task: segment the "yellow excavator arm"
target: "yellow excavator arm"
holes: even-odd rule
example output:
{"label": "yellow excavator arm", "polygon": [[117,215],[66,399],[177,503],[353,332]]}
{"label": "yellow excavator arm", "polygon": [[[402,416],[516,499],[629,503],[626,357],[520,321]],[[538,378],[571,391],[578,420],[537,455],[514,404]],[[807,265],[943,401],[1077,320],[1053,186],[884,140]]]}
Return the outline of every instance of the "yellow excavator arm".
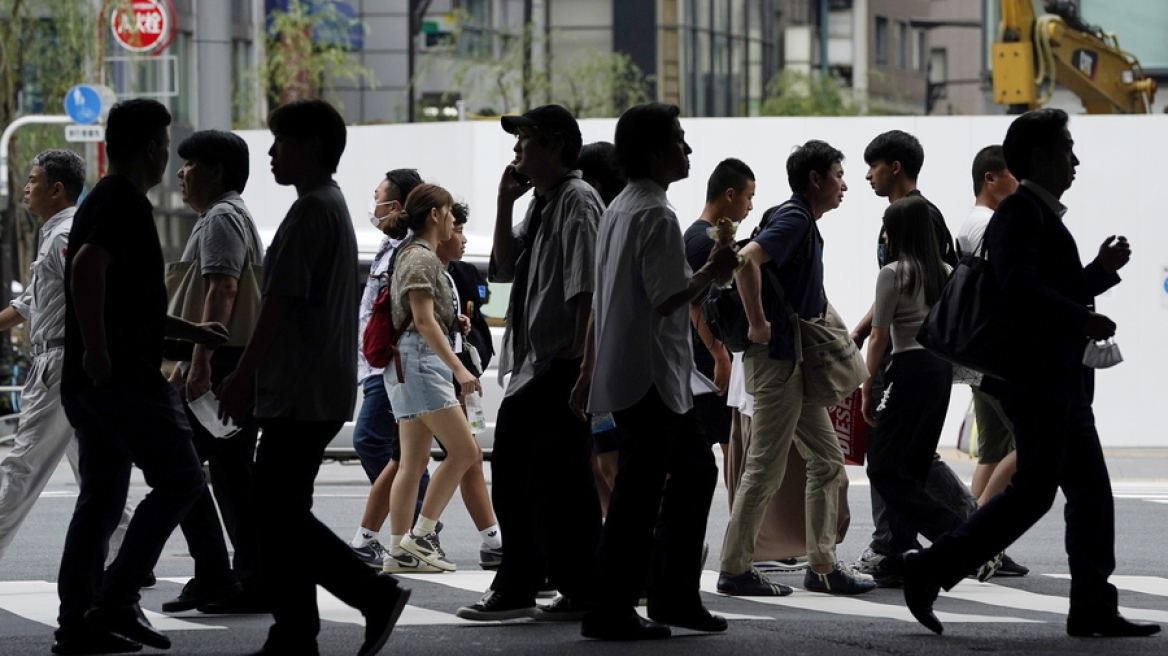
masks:
{"label": "yellow excavator arm", "polygon": [[997,37],[992,49],[993,90],[995,103],[1011,106],[1015,112],[1035,109],[1048,103],[1057,81],[1077,95],[1088,113],[1150,113],[1156,87],[1155,81],[1145,75],[1136,56],[1122,50],[1115,35],[1084,23],[1078,15],[1076,6],[1064,0],[1043,0],[1046,13],[1036,14],[1032,0],[998,0],[1002,15]]}

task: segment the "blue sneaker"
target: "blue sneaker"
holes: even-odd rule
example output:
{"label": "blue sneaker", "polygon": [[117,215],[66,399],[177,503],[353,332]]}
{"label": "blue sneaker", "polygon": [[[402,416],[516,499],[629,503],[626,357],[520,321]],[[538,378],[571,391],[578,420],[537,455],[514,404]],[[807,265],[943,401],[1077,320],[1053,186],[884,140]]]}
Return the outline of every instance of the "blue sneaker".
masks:
{"label": "blue sneaker", "polygon": [[752,568],[746,572],[738,575],[731,575],[725,572],[721,572],[717,583],[717,591],[722,594],[737,596],[786,596],[792,594],[792,588],[771,581],[757,570]]}
{"label": "blue sneaker", "polygon": [[804,579],[804,589],[811,592],[817,592],[841,595],[856,595],[866,593],[876,589],[877,583],[868,575],[855,573],[851,568],[841,562],[837,562],[830,573],[817,573],[812,568],[807,569]]}

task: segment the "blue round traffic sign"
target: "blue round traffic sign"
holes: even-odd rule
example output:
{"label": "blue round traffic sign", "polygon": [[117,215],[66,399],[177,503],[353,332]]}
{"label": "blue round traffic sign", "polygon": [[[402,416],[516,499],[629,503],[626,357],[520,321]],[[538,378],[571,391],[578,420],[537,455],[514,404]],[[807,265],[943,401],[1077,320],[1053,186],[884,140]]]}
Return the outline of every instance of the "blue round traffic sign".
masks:
{"label": "blue round traffic sign", "polygon": [[92,85],[81,84],[73,86],[65,95],[64,104],[65,113],[77,124],[91,124],[95,122],[101,117],[102,109],[102,100],[98,89]]}

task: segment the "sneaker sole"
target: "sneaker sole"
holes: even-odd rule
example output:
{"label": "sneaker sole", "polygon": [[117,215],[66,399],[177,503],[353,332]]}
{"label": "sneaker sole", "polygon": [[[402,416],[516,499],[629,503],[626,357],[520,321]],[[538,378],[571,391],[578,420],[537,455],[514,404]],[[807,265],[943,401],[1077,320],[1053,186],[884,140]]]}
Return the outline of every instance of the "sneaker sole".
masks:
{"label": "sneaker sole", "polygon": [[[398,562],[390,556],[390,560],[383,564],[381,571],[385,573],[416,573],[420,574],[431,573],[443,573],[443,570],[418,560],[418,565],[414,566],[404,565],[398,564]],[[412,556],[416,558],[413,554],[408,554]]]}
{"label": "sneaker sole", "polygon": [[401,548],[425,563],[442,571],[456,571],[457,567],[455,564],[436,558],[431,554],[424,553],[421,549],[418,549],[413,542],[402,541]]}
{"label": "sneaker sole", "polygon": [[536,608],[522,608],[503,611],[496,611],[488,612],[475,610],[468,607],[463,607],[456,610],[455,616],[462,619],[477,621],[499,621],[515,619],[533,618],[535,613]]}
{"label": "sneaker sole", "polygon": [[754,568],[759,571],[764,573],[783,572],[800,572],[806,570],[808,566],[804,563],[793,565],[776,564],[774,561],[768,561],[764,562],[757,562],[753,564]]}

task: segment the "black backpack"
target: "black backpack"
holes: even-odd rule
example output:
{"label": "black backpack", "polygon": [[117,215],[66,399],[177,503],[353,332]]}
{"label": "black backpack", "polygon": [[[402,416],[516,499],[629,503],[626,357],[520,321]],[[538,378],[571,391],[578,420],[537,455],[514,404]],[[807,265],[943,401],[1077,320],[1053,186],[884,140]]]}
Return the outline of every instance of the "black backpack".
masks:
{"label": "black backpack", "polygon": [[[729,287],[720,289],[712,284],[701,304],[704,321],[714,337],[721,342],[732,352],[744,352],[752,343],[748,337],[749,324],[741,298],[735,283]],[[767,226],[772,218],[785,211],[793,208],[812,222],[800,253],[787,264],[787,266],[799,266],[810,257],[812,237],[815,231],[813,220],[803,207],[794,201],[789,201],[766,210],[759,224],[751,234],[751,240],[762,232]],[[770,277],[775,277],[774,266],[766,270]],[[738,242],[740,247],[749,243],[749,239]]]}

